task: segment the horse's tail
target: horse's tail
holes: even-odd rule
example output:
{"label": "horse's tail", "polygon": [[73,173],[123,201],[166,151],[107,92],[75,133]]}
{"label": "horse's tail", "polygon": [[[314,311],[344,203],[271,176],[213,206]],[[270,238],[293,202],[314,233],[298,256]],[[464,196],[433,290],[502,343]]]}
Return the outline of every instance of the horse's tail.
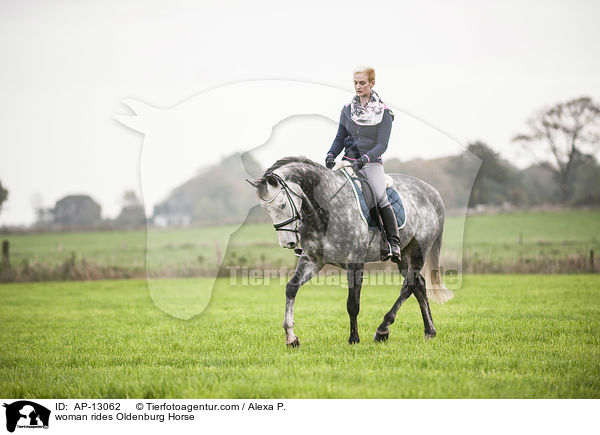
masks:
{"label": "horse's tail", "polygon": [[429,299],[439,303],[444,303],[452,299],[454,295],[451,290],[447,289],[441,278],[439,261],[442,239],[442,233],[440,233],[429,250],[423,267],[421,272],[425,279],[427,294]]}

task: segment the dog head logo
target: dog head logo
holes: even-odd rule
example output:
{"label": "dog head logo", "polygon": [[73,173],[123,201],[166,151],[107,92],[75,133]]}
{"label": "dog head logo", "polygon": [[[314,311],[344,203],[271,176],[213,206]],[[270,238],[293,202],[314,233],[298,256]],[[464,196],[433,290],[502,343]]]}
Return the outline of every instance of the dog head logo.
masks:
{"label": "dog head logo", "polygon": [[34,402],[24,400],[2,405],[6,408],[6,427],[9,432],[14,432],[16,427],[23,428],[35,428],[39,427],[48,428],[50,415],[51,411],[48,409]]}

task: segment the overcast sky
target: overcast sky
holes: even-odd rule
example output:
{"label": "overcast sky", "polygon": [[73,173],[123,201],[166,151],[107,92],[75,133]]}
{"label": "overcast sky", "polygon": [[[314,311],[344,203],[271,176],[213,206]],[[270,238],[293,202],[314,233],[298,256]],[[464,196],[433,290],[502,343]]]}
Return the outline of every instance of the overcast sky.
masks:
{"label": "overcast sky", "polygon": [[[376,89],[387,104],[463,144],[480,138],[520,167],[527,161],[509,139],[523,130],[526,119],[543,106],[586,94],[600,101],[600,59],[598,52],[600,3],[594,1],[410,2],[301,2],[97,1],[0,1],[0,179],[10,192],[0,217],[0,224],[32,223],[34,203],[50,206],[66,194],[88,193],[102,205],[105,217],[114,217],[120,209],[122,192],[128,188],[141,192],[139,163],[144,136],[119,123],[112,114],[131,113],[120,101],[129,97],[163,109],[175,107],[206,90],[241,81],[278,79],[308,82],[352,92],[351,71],[356,64],[372,64],[377,70]],[[408,143],[397,145],[394,151],[400,157],[443,155],[449,150]],[[221,151],[208,147],[204,152],[217,157]],[[260,111],[260,103],[248,103],[249,110]],[[331,141],[320,145],[324,155]],[[196,168],[207,162],[197,161]]]}

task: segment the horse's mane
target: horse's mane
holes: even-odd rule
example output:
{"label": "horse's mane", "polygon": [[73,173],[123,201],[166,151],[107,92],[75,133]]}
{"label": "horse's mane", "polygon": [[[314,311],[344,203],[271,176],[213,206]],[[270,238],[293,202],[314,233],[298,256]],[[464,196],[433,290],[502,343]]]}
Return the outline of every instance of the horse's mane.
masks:
{"label": "horse's mane", "polygon": [[255,180],[253,184],[256,186],[258,195],[263,198],[267,191],[267,175],[280,168],[291,163],[300,163],[307,166],[308,171],[302,171],[299,173],[299,177],[292,177],[296,183],[302,184],[301,181],[316,171],[320,172],[326,169],[321,165],[303,156],[288,156],[290,157],[285,157],[278,160],[267,169],[266,169],[261,177]]}

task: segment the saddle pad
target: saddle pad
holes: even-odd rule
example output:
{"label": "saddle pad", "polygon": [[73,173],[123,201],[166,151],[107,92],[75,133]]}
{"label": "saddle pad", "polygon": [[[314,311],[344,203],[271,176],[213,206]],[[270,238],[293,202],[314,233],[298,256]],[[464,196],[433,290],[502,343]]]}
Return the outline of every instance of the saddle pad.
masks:
{"label": "saddle pad", "polygon": [[[386,191],[388,198],[396,217],[399,229],[405,225],[406,221],[406,213],[400,196],[394,188],[388,187]],[[369,227],[379,227],[378,222],[374,222],[370,215],[364,196],[361,189],[357,184],[358,180],[353,177],[352,183],[359,200],[361,210]]]}

